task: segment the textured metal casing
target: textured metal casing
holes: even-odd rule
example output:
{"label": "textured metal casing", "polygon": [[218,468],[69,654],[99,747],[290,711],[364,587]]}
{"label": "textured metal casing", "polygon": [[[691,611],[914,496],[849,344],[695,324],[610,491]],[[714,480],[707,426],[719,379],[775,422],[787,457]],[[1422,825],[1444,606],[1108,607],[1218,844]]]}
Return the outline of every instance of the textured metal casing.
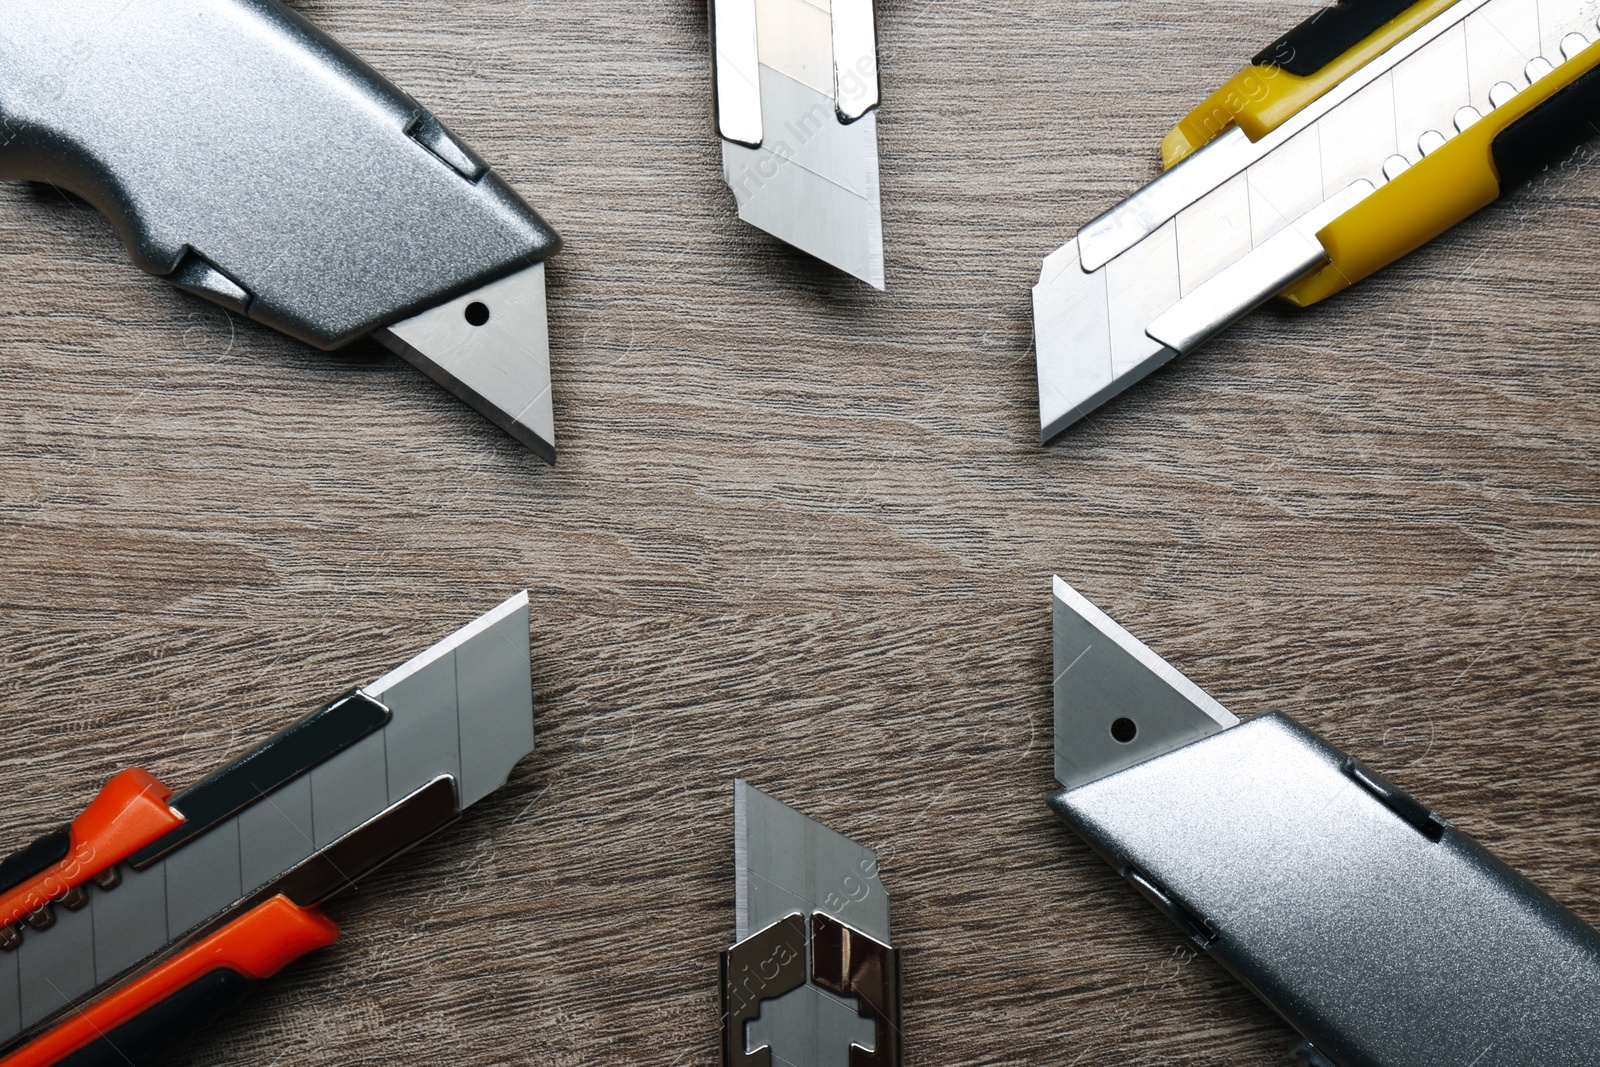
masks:
{"label": "textured metal casing", "polygon": [[559,237],[531,208],[420,106],[304,19],[270,0],[0,0],[0,177],[47,181],[83,196],[111,220],[139,267],[313,345],[330,349],[543,259],[558,248]]}
{"label": "textured metal casing", "polygon": [[1282,715],[1267,715],[1054,797],[1051,805],[1107,860],[1180,923],[1192,927],[1204,948],[1341,1067],[1591,1067],[1600,1043],[1600,935],[1436,815],[1428,821],[1437,842],[1404,815],[1410,798],[1387,802],[1352,776],[1352,760]]}

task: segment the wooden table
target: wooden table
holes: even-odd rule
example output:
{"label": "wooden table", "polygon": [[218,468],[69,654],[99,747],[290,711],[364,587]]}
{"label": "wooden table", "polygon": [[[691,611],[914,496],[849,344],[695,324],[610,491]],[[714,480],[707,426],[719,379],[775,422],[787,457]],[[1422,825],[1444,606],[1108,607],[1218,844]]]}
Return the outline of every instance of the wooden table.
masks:
{"label": "wooden table", "polygon": [[529,196],[569,242],[549,273],[561,465],[552,471],[376,345],[323,355],[138,274],[98,214],[50,189],[0,187],[0,680],[9,728],[0,756],[0,828],[12,846],[70,816],[117,768],[139,764],[181,787],[349,684],[368,680],[519,588],[531,589],[539,747],[509,784],[454,828],[332,907],[345,939],[293,968],[188,1052],[190,1064],[715,1064],[717,952],[732,940],[732,780],[737,774],[880,851],[904,962],[906,1064],[1284,1065],[1292,1033],[1115,879],[1044,807],[1051,783],[1049,577],[1057,571],[1240,714],[1281,708],[1400,781],[1591,922],[1600,921],[1600,568],[1600,388],[1594,227],[1600,187],[1595,151],[1353,291],[1310,313],[1265,312],[1100,412],[1049,449],[1038,447],[1029,293],[1043,255],[1155,173],[1155,145],[1168,124],[1314,4],[884,0],[882,148],[888,294],[878,295],[738,222],[720,177],[701,4],[661,4],[306,0],[296,5],[433,108]]}

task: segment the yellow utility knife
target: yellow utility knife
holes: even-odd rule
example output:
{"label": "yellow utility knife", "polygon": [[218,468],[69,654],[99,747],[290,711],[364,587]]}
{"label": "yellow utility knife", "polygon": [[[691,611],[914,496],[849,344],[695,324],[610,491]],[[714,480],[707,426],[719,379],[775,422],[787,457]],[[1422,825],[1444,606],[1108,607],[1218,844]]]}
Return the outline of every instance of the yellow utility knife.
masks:
{"label": "yellow utility knife", "polygon": [[1187,353],[1275,295],[1303,308],[1325,299],[1405,255],[1567,155],[1600,129],[1600,0],[1341,0],[1286,34],[1179,123],[1162,142],[1164,173],[1047,258],[1034,297],[1042,440],[1050,439],[1169,360]]}

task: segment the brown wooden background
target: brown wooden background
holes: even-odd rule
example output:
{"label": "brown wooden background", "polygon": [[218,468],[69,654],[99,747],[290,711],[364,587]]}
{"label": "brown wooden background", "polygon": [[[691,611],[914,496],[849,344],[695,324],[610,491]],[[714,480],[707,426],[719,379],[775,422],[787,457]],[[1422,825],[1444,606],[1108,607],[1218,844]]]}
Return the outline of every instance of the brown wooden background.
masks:
{"label": "brown wooden background", "polygon": [[889,292],[880,296],[738,223],[719,175],[701,5],[503,0],[304,0],[296,5],[437,111],[538,206],[569,242],[551,269],[551,327],[562,464],[551,471],[376,345],[327,356],[243,322],[135,272],[99,216],[52,191],[0,186],[0,829],[12,844],[71,815],[115,769],[138,763],[181,786],[348,684],[366,681],[520,587],[532,590],[539,751],[463,824],[331,908],[347,932],[191,1049],[192,1064],[714,1064],[716,955],[732,935],[731,777],[740,775],[880,850],[904,961],[907,1064],[1282,1065],[1291,1034],[1117,881],[1050,815],[1049,576],[1057,570],[1239,713],[1282,708],[1398,779],[1592,922],[1600,921],[1600,521],[1600,286],[1593,260],[1600,167],[1582,160],[1320,310],[1264,313],[1043,450],[1037,444],[1029,292],[1042,256],[1154,173],[1157,139],[1174,118],[1314,4],[883,0],[882,161]]}

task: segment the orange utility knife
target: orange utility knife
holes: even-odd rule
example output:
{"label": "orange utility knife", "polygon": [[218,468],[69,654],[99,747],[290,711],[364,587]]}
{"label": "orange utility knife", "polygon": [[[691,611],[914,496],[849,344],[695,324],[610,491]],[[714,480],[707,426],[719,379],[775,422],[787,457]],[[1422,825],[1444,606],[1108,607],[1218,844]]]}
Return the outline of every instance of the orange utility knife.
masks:
{"label": "orange utility knife", "polygon": [[338,938],[338,928],[320,909],[327,899],[459,817],[464,809],[501,785],[534,743],[527,594],[523,592],[377,681],[341,696],[179,795],[142,769],[119,772],[73,822],[0,861],[0,1067],[124,1067],[154,1063],[183,1035],[209,1020],[295,959]]}

